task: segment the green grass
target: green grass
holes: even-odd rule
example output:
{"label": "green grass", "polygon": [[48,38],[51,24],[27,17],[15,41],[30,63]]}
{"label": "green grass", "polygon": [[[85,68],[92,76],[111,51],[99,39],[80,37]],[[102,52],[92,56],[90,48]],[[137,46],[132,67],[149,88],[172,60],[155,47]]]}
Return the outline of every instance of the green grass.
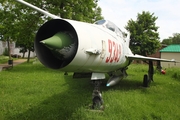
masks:
{"label": "green grass", "polygon": [[0,55],[0,64],[5,63],[7,63],[9,59],[9,57],[7,56]]}
{"label": "green grass", "polygon": [[173,77],[174,73],[178,75],[178,69],[167,69],[167,74],[163,75],[156,73],[154,76],[154,82],[152,82],[150,87],[146,88],[142,88],[142,82],[143,76],[147,71],[147,66],[143,65],[131,65],[128,70],[129,76],[117,85],[109,88],[105,87],[107,80],[104,80],[101,88],[104,101],[105,110],[102,112],[89,110],[88,107],[91,103],[93,87],[94,86],[90,84],[90,80],[88,78],[78,79],[72,79],[72,72],[67,76],[62,72],[49,69],[38,63],[34,64],[30,63],[24,63],[20,65],[16,66],[10,70],[0,72],[0,120],[69,120],[142,120],[171,120],[180,119],[180,113],[179,115],[180,107],[180,81],[177,77]]}
{"label": "green grass", "polygon": [[[9,56],[0,55],[0,64],[7,63],[9,59]],[[19,59],[17,58],[11,58],[14,60]]]}

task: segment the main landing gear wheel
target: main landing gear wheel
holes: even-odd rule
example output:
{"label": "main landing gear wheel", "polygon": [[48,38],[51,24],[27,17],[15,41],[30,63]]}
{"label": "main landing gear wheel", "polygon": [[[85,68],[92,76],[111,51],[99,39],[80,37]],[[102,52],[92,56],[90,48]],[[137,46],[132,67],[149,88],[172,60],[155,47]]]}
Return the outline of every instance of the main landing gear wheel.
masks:
{"label": "main landing gear wheel", "polygon": [[149,85],[148,75],[146,74],[145,73],[143,80],[143,87],[148,87]]}
{"label": "main landing gear wheel", "polygon": [[101,95],[100,88],[100,84],[103,82],[99,80],[95,80],[92,82],[95,86],[92,94],[92,100],[93,104],[91,108],[95,110],[103,110],[104,109],[103,104],[102,93]]}
{"label": "main landing gear wheel", "polygon": [[148,64],[149,64],[148,76],[147,74],[144,75],[143,82],[143,87],[148,87],[150,84],[152,80],[153,82],[153,76],[154,72],[153,63],[150,59]]}

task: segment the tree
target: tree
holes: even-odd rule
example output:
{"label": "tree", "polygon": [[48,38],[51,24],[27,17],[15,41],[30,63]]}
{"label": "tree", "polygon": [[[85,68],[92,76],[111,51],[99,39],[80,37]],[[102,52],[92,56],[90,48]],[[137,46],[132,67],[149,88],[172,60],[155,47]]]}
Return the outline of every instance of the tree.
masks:
{"label": "tree", "polygon": [[142,14],[138,13],[136,21],[132,20],[132,19],[128,21],[127,26],[125,26],[125,29],[130,32],[130,47],[134,54],[140,54],[146,56],[155,53],[158,48],[160,47],[159,35],[158,31],[157,33],[158,28],[155,23],[158,17],[155,17],[153,13],[143,11]]}
{"label": "tree", "polygon": [[173,36],[165,39],[163,39],[162,44],[170,45],[171,44],[180,44],[180,33],[174,33]]}
{"label": "tree", "polygon": [[[31,51],[34,52],[34,44],[35,34],[39,26],[37,25],[41,24],[42,19],[39,14],[35,14],[33,10],[29,9],[28,9],[26,13],[21,13],[21,15],[16,19],[20,22],[17,23],[18,28],[17,26],[17,33],[15,37],[16,37],[17,41],[16,43],[17,45],[18,46],[22,48],[24,52],[27,51],[28,51],[28,57],[27,62],[29,62],[30,58],[30,53]],[[22,9],[20,10],[26,11],[26,9]],[[24,57],[24,54],[23,55]]]}
{"label": "tree", "polygon": [[172,39],[172,43],[175,44],[180,44],[180,33],[174,33]]}
{"label": "tree", "polygon": [[172,37],[168,37],[170,38],[162,39],[164,40],[160,43],[163,44],[168,45],[172,44]]}
{"label": "tree", "polygon": [[0,32],[0,41],[4,40],[3,39],[3,36]]}
{"label": "tree", "polygon": [[[10,40],[16,41],[17,45],[18,43],[22,45],[21,47],[25,47],[27,50],[32,51],[34,38],[35,36],[35,35],[31,33],[35,33],[36,28],[37,30],[37,24],[40,22],[37,22],[39,18],[38,16],[33,14],[36,13],[30,9],[20,9],[23,7],[21,7],[22,5],[12,0],[1,0],[1,5],[2,7],[0,12],[1,16],[1,25],[0,29],[3,35],[4,40],[6,40],[9,46],[9,44]],[[28,57],[27,62],[29,62],[30,57],[30,54],[28,54]],[[9,53],[9,57],[11,60],[11,56],[10,53]],[[10,48],[11,47],[8,47],[9,52],[10,52]],[[33,16],[30,16],[31,15]]]}
{"label": "tree", "polygon": [[8,50],[9,58],[10,62],[12,60],[10,50],[11,52],[10,47],[10,42],[14,41],[15,40],[11,37],[14,36],[15,32],[14,30],[15,28],[14,23],[16,22],[12,19],[15,17],[13,13],[14,12],[10,10],[14,8],[14,5],[13,4],[9,4],[9,2],[4,0],[1,0],[0,5],[1,6],[0,9],[0,25],[1,39],[2,41],[6,41],[8,45]]}
{"label": "tree", "polygon": [[92,23],[98,20],[103,19],[103,18],[101,14],[101,9],[98,5],[98,0],[65,0],[60,0],[62,1],[56,0],[46,0],[45,2],[44,0],[45,8],[43,9],[47,9],[50,12],[54,14],[58,15],[63,18],[71,19],[81,21]]}

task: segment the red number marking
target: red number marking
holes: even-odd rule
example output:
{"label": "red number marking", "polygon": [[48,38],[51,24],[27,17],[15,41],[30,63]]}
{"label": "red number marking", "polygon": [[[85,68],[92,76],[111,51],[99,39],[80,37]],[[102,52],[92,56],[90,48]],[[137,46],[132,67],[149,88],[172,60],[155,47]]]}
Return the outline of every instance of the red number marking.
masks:
{"label": "red number marking", "polygon": [[116,44],[115,51],[114,55],[115,53],[115,59],[113,60],[117,61],[119,55],[118,54],[119,49],[118,48],[118,44]]}
{"label": "red number marking", "polygon": [[118,62],[120,58],[121,52],[121,48],[120,44],[113,42],[115,41],[108,40],[108,50],[109,54],[107,58],[106,59],[106,63],[110,63],[109,62],[111,63],[114,62]]}
{"label": "red number marking", "polygon": [[119,55],[117,60],[115,61],[118,62],[119,61],[121,53],[121,46],[119,45],[118,55]]}
{"label": "red number marking", "polygon": [[[111,58],[110,63],[112,63],[114,61],[115,57],[115,53],[116,47],[114,46],[116,46],[114,41],[113,40],[113,45],[114,51],[113,56]],[[112,53],[111,52],[111,54],[112,54]]]}
{"label": "red number marking", "polygon": [[109,52],[110,53],[108,58],[107,56],[106,63],[108,63],[110,61],[112,52],[112,44],[111,40],[108,40],[108,44]]}

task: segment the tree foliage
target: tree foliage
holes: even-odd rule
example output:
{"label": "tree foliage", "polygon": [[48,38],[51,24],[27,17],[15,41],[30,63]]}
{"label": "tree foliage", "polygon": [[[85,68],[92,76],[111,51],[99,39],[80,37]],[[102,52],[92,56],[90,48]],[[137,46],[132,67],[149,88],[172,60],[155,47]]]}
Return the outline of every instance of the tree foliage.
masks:
{"label": "tree foliage", "polygon": [[128,21],[127,26],[125,26],[125,29],[130,32],[130,47],[134,54],[140,54],[145,56],[148,55],[155,53],[158,48],[160,47],[159,35],[158,31],[157,33],[158,28],[155,23],[155,21],[159,18],[153,15],[155,14],[153,13],[143,11],[140,15],[140,13],[138,13],[136,21],[132,20],[132,19]]}
{"label": "tree foliage", "polygon": [[[60,16],[60,17],[65,18],[81,21],[92,23],[103,18],[101,15],[101,9],[98,5],[98,0],[47,0],[43,2],[47,5],[43,8],[46,9],[52,13],[53,13]],[[57,9],[54,9],[55,8]]]}
{"label": "tree foliage", "polygon": [[11,35],[12,37],[15,33],[14,29],[15,29],[14,23],[15,24],[14,18],[15,16],[14,11],[10,11],[14,8],[14,5],[13,4],[9,4],[9,2],[4,0],[3,1],[1,0],[0,5],[1,6],[0,9],[0,17],[1,15],[0,20],[0,32],[2,36],[3,34],[3,39],[1,40],[5,40],[4,41],[10,38]]}
{"label": "tree foliage", "polygon": [[162,44],[170,45],[171,44],[180,44],[180,33],[174,33],[173,36],[165,39],[163,39]]}
{"label": "tree foliage", "polygon": [[12,39],[14,35],[15,37],[16,32],[14,31],[15,27],[15,22],[17,21],[14,21],[14,17],[15,17],[14,11],[10,11],[13,10],[15,6],[13,4],[9,4],[9,2],[4,0],[0,0],[0,17],[1,15],[0,20],[0,29],[1,39],[2,41],[6,41],[8,45],[9,60],[11,60],[10,46],[10,42],[14,41],[12,40],[14,39]]}
{"label": "tree foliage", "polygon": [[[3,6],[0,10],[0,16],[1,14],[0,21],[0,32],[3,36],[3,38],[10,38],[15,41],[16,41],[17,45],[24,49],[21,51],[28,51],[26,50],[32,51],[34,50],[33,43],[35,36],[35,34],[40,26],[46,21],[51,18],[49,18],[34,10],[13,0],[0,0],[0,6]],[[95,21],[103,18],[101,15],[101,9],[97,4],[98,0],[87,0],[89,1],[83,0],[44,0],[40,1],[34,0],[26,0],[26,1],[51,13],[59,16],[63,18],[71,19],[75,20],[88,22],[92,23]]]}
{"label": "tree foliage", "polygon": [[163,39],[164,40],[160,43],[168,45],[172,44],[172,37],[167,38]]}

